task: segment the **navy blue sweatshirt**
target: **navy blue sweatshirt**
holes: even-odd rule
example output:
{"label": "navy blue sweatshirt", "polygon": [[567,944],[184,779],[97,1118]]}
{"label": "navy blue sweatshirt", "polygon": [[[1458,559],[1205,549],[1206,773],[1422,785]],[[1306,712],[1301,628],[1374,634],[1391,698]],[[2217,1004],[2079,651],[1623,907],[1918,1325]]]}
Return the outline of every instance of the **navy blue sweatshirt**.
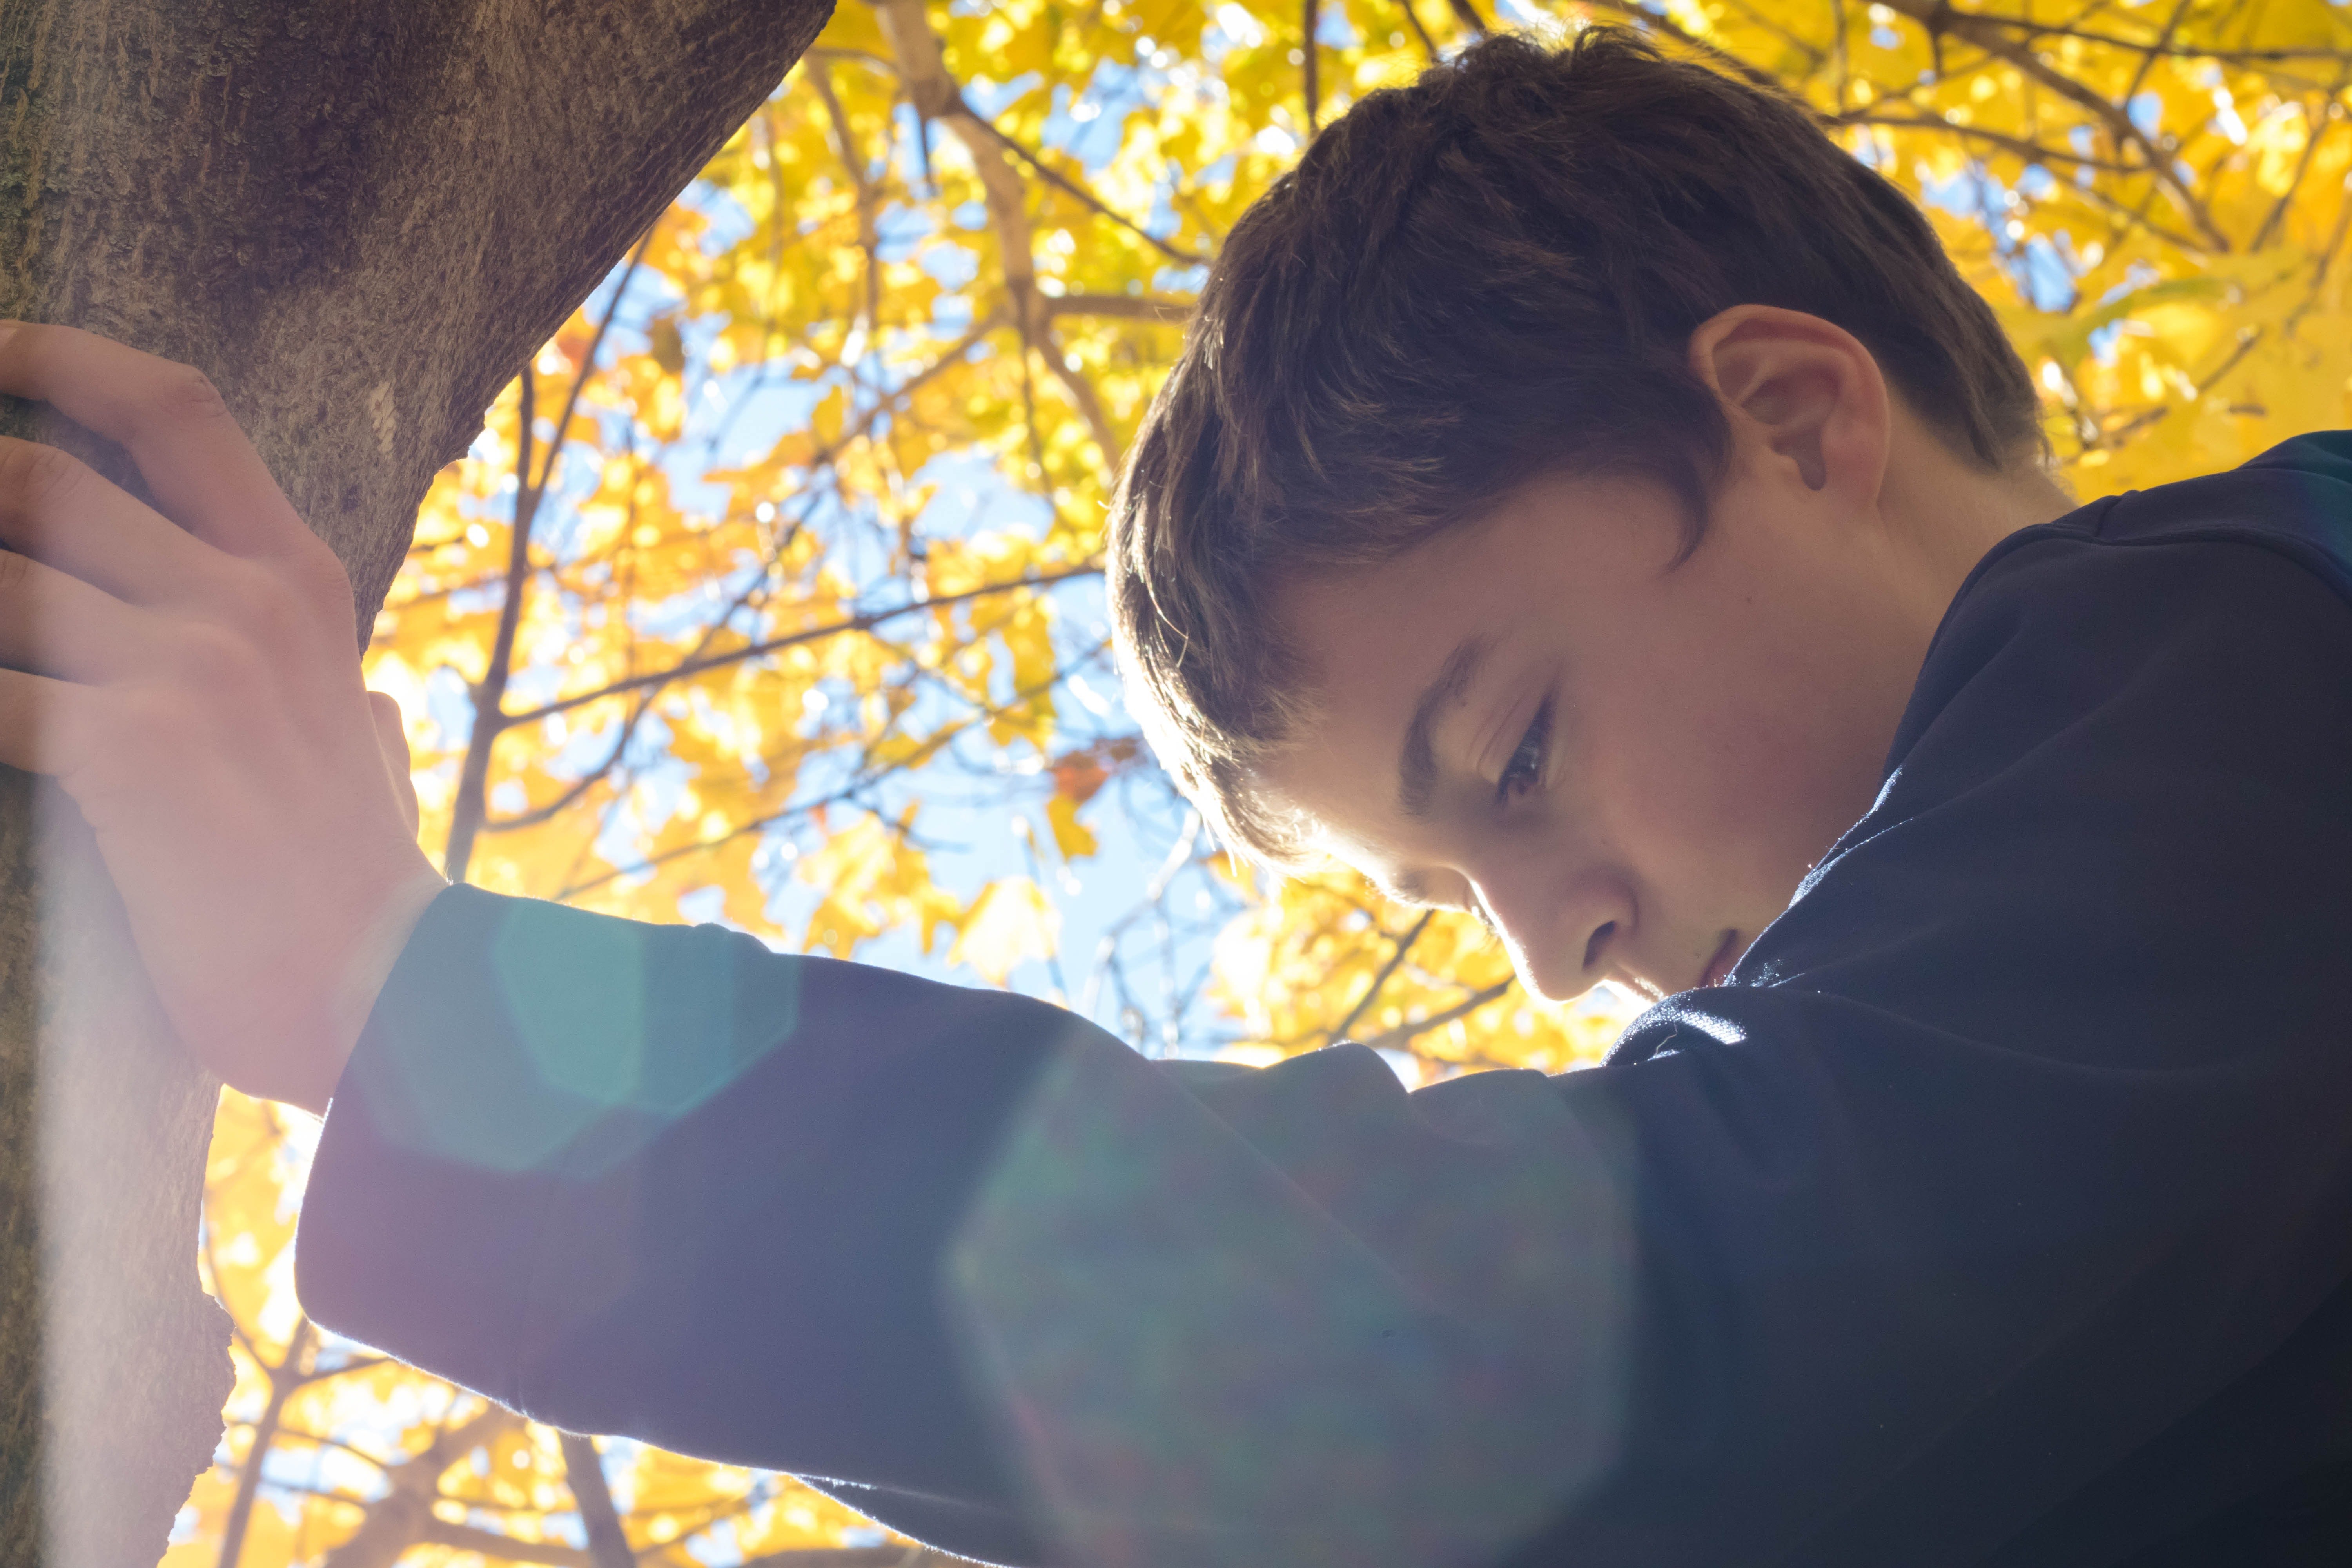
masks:
{"label": "navy blue sweatshirt", "polygon": [[1997,546],[1957,595],[1925,661],[1874,802],[1722,984],[1652,1008],[1602,1067],[1559,1076],[1486,1072],[1408,1094],[1373,1052],[1343,1045],[1265,1069],[1150,1060],[1048,1004],[768,949],[725,930],[640,925],[457,888],[432,904],[392,974],[333,1100],[300,1220],[299,1291],[316,1320],[555,1425],[809,1476],[862,1510],[954,1552],[1018,1564],[1433,1568],[1490,1564],[2245,1565],[2352,1562],[2352,434],[2303,437],[2236,471],[2094,503]]}

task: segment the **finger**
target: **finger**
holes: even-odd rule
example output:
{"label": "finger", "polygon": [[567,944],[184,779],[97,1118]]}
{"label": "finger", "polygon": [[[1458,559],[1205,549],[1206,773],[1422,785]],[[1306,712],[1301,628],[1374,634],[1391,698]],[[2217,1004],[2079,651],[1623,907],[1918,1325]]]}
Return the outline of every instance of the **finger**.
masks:
{"label": "finger", "polygon": [[421,805],[415,787],[412,755],[406,737],[404,718],[396,700],[383,692],[370,690],[367,695],[379,742],[410,833],[415,836],[421,828]]}
{"label": "finger", "polygon": [[421,835],[421,804],[412,776],[404,774],[397,779],[397,799],[407,831],[413,841]]}
{"label": "finger", "polygon": [[400,775],[406,776],[412,769],[411,752],[405,733],[404,714],[396,700],[385,692],[371,689],[366,694],[380,744],[389,765]]}
{"label": "finger", "polygon": [[0,392],[48,401],[72,420],[127,447],[165,513],[205,541],[232,553],[249,556],[277,555],[304,546],[312,538],[203,373],[73,328],[16,321],[0,325]]}
{"label": "finger", "polygon": [[172,596],[174,589],[202,579],[219,555],[61,449],[0,436],[0,544],[75,575],[122,599],[152,604]]}
{"label": "finger", "polygon": [[89,752],[88,738],[94,725],[94,694],[89,688],[21,671],[0,668],[0,763],[25,772],[55,775],[76,773],[85,764]]}
{"label": "finger", "polygon": [[0,664],[79,681],[103,681],[152,661],[152,630],[142,614],[94,586],[22,554],[0,551]]}

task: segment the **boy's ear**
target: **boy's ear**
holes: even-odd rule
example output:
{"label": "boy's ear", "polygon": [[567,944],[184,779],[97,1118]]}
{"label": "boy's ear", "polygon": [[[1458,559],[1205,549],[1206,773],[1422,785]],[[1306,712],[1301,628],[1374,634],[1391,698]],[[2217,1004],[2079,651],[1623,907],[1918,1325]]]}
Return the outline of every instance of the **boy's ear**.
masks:
{"label": "boy's ear", "polygon": [[1888,388],[1873,355],[1858,340],[1831,321],[1798,311],[1760,305],[1740,305],[1714,316],[1696,329],[1688,343],[1691,368],[1721,399],[1732,428],[1736,462],[1770,455],[1793,465],[1805,486],[1865,502],[1876,500],[1885,472],[1891,437]]}

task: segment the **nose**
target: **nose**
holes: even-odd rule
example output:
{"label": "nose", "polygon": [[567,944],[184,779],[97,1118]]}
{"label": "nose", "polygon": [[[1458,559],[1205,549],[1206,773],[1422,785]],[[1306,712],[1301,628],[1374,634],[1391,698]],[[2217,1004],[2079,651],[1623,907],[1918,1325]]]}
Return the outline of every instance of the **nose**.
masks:
{"label": "nose", "polygon": [[1492,867],[1488,875],[1472,877],[1474,889],[1504,942],[1520,982],[1534,995],[1553,1003],[1572,999],[1611,976],[1612,953],[1628,942],[1635,916],[1632,894],[1621,879],[1596,870],[1566,873],[1535,858]]}

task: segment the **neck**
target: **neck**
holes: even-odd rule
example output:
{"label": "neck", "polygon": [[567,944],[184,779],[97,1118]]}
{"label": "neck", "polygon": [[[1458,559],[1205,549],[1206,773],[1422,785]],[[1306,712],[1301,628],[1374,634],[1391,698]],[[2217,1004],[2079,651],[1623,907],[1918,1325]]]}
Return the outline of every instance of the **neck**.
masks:
{"label": "neck", "polygon": [[1905,410],[1899,412],[1880,507],[1892,543],[1904,561],[1919,615],[1932,629],[1975,566],[1996,544],[2020,530],[2049,521],[2074,509],[2076,503],[2034,460],[2021,458],[2002,472],[1988,472],[1957,455],[1935,434]]}

